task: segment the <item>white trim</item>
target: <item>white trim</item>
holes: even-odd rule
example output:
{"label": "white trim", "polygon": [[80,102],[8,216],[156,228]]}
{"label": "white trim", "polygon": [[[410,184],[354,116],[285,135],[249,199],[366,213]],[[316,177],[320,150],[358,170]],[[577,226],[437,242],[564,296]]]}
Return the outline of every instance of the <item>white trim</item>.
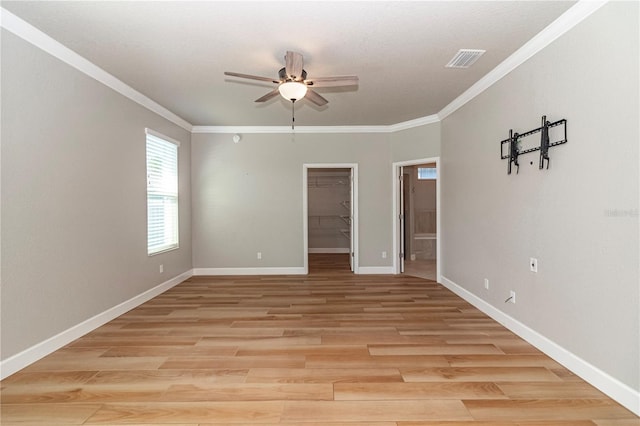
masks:
{"label": "white trim", "polygon": [[210,276],[233,275],[243,275],[247,276],[252,275],[303,275],[307,273],[304,268],[298,267],[250,267],[246,268],[240,267],[234,268],[193,268],[193,276]]}
{"label": "white trim", "polygon": [[364,274],[373,275],[380,274],[389,275],[393,274],[393,268],[389,266],[361,266],[359,269],[359,274]]}
{"label": "white trim", "polygon": [[352,187],[352,199],[355,201],[351,207],[352,215],[352,226],[353,232],[351,236],[351,240],[353,244],[353,274],[359,274],[359,221],[358,170],[358,163],[303,163],[302,194],[303,236],[303,265],[304,273],[308,275],[308,256],[309,252],[308,241],[308,169],[313,168],[338,168],[351,169],[353,178]]}
{"label": "white trim", "polygon": [[486,90],[516,68],[564,34],[604,5],[608,1],[580,0],[573,6],[496,67],[479,80],[463,93],[447,105],[436,114],[431,115],[391,125],[351,126],[299,126],[293,131],[287,126],[193,126],[192,133],[340,133],[391,133],[441,121]]}
{"label": "white trim", "polygon": [[96,80],[124,96],[190,132],[193,126],[185,120],[126,84],[120,80],[52,38],[43,32],[21,19],[4,8],[0,8],[0,26],[12,33]]}
{"label": "white trim", "polygon": [[437,113],[438,119],[442,120],[486,90],[516,68],[564,34],[608,2],[606,1],[581,0],[574,5],[497,66],[484,76],[458,97]]}
{"label": "white trim", "polygon": [[351,249],[347,248],[309,248],[307,253],[320,254],[340,254],[349,253]]}
{"label": "white trim", "polygon": [[0,25],[9,31],[79,70],[123,95],[192,133],[316,133],[391,133],[441,121],[484,91],[527,60],[603,6],[608,1],[580,0],[573,6],[496,67],[436,114],[390,125],[317,126],[300,126],[293,130],[288,126],[194,126],[183,119],[66,47],[5,9],[0,7]]}
{"label": "white trim", "polygon": [[504,326],[553,359],[637,415],[640,415],[640,392],[623,383],[579,357],[553,341],[522,323],[445,277],[442,277],[442,284],[450,290]]}
{"label": "white trim", "polygon": [[351,175],[352,179],[351,186],[352,191],[351,195],[351,199],[353,202],[351,208],[353,217],[352,218],[352,222],[350,227],[352,231],[351,240],[351,246],[353,250],[353,257],[352,262],[354,274],[359,274],[361,273],[359,265],[359,177],[358,164],[354,163],[352,166],[352,171]]}
{"label": "white trim", "polygon": [[370,126],[296,126],[294,131],[290,126],[193,126],[192,133],[207,133],[230,134],[234,133],[249,134],[297,134],[310,133],[314,134],[321,133],[388,133],[387,126],[380,126],[372,125]]}
{"label": "white trim", "polygon": [[305,274],[308,274],[309,270],[309,261],[308,257],[309,251],[308,224],[308,168],[303,164],[302,183],[302,216],[303,228],[302,232],[303,238],[303,269]]}
{"label": "white trim", "polygon": [[441,166],[440,157],[427,158],[397,162],[392,163],[392,239],[393,243],[392,258],[393,263],[392,268],[393,274],[400,274],[399,253],[400,237],[398,231],[397,219],[399,214],[399,206],[398,179],[400,167],[408,166],[412,166],[430,163],[435,163],[437,172],[436,181],[436,277],[436,281],[441,283],[441,262],[442,255],[441,244],[442,238],[440,238],[441,234]]}
{"label": "white trim", "polygon": [[181,143],[181,142],[167,136],[159,132],[157,132],[149,128],[145,128],[145,133],[147,134],[174,144],[180,147]]}
{"label": "white trim", "polygon": [[297,126],[293,131],[290,126],[193,126],[191,132],[196,133],[231,134],[239,133],[250,134],[271,134],[275,133],[282,134],[298,133],[303,134],[330,134],[363,133],[390,133],[439,122],[439,116],[435,114],[391,125],[360,125],[346,126]]}
{"label": "white trim", "polygon": [[421,126],[440,122],[441,121],[437,113],[432,115],[426,116],[415,119],[402,122],[387,126],[384,126],[387,128],[387,132],[390,133],[409,129]]}
{"label": "white trim", "polygon": [[168,290],[193,276],[193,271],[189,270],[136,296],[61,332],[0,362],[0,380],[9,376],[92,331]]}

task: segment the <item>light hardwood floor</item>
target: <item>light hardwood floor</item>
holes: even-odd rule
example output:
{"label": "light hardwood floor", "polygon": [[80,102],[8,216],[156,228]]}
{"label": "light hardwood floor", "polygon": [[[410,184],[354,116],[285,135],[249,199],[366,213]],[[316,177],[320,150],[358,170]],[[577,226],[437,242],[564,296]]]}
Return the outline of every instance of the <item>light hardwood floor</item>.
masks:
{"label": "light hardwood floor", "polygon": [[436,259],[426,259],[424,260],[405,260],[404,267],[404,274],[406,275],[423,278],[436,281],[437,277],[437,272]]}
{"label": "light hardwood floor", "polygon": [[114,425],[135,424],[212,425],[229,424],[359,426],[468,426],[628,426],[640,424],[637,417],[435,282],[408,276],[367,276],[350,274],[344,255],[312,255],[309,276],[194,277],[1,382],[2,425],[26,424],[39,425]]}

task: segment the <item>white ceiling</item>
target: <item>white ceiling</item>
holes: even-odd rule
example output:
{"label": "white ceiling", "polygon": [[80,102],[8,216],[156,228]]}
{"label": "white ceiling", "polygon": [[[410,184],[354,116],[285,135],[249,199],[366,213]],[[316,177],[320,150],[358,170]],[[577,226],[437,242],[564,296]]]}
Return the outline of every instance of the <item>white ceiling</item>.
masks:
{"label": "white ceiling", "polygon": [[[275,87],[271,84],[223,76],[224,70],[276,78],[287,49],[303,53],[308,77],[358,74],[359,86],[315,89],[330,102],[325,107],[318,107],[305,100],[296,103],[296,124],[305,126],[390,125],[435,114],[443,108],[573,5],[573,1],[360,1],[353,2],[307,1],[284,2],[148,1],[3,1],[2,6],[161,105],[194,125],[231,126],[282,126],[291,123],[291,104],[279,97],[262,104],[252,102]],[[444,66],[460,48],[485,49],[486,53],[469,69],[448,69]]]}

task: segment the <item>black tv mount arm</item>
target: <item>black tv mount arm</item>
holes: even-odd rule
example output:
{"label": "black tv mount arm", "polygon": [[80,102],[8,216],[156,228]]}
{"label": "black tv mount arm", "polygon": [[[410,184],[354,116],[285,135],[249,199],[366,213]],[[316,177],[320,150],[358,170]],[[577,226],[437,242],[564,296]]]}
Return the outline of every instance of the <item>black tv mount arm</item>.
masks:
{"label": "black tv mount arm", "polygon": [[[508,174],[511,174],[512,168],[512,164],[516,166],[516,173],[520,172],[518,159],[520,155],[526,154],[531,152],[540,151],[539,162],[539,169],[543,169],[546,160],[546,167],[548,170],[550,161],[548,152],[551,147],[567,143],[567,119],[562,119],[552,123],[546,120],[546,116],[542,116],[542,122],[540,127],[521,134],[513,132],[512,128],[509,132],[509,138],[501,141],[501,159],[509,159],[508,170]],[[519,144],[520,139],[535,134],[541,131],[541,138],[540,145],[527,149],[521,150]],[[563,138],[557,141],[550,142],[549,133],[549,129],[563,124]],[[504,146],[508,143],[508,151],[505,155]]]}

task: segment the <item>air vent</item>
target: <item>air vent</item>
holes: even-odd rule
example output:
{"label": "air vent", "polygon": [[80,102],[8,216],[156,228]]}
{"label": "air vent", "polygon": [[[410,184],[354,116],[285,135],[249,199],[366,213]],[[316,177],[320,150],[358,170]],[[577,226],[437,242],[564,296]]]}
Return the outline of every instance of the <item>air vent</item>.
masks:
{"label": "air vent", "polygon": [[446,66],[448,68],[469,68],[480,56],[486,52],[486,50],[472,49],[460,49],[456,54]]}

